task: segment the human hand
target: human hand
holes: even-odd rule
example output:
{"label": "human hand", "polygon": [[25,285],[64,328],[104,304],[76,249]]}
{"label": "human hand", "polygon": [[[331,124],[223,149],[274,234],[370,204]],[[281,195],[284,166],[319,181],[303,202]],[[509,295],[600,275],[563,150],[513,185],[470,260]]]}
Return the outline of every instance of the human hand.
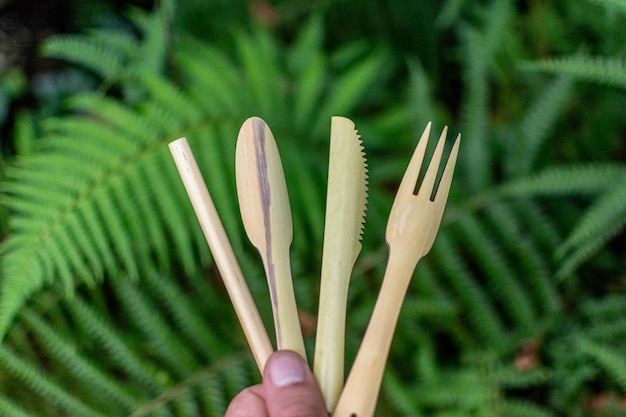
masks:
{"label": "human hand", "polygon": [[312,373],[306,364],[298,354],[292,351],[283,350],[274,353],[268,360],[264,371],[262,384],[256,385],[245,389],[234,398],[227,409],[225,417],[328,417],[328,413],[320,390]]}

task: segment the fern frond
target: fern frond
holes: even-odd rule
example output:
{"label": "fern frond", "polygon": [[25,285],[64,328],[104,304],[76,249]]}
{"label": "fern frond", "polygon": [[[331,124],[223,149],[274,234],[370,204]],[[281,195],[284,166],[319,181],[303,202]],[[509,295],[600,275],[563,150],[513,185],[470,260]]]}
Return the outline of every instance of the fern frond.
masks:
{"label": "fern frond", "polygon": [[623,58],[584,56],[575,56],[559,58],[552,58],[544,60],[531,62],[527,62],[521,65],[522,70],[542,72],[569,77],[573,79],[615,87],[626,88],[626,64]]}
{"label": "fern frond", "polygon": [[357,106],[368,90],[368,86],[373,85],[379,79],[384,67],[385,59],[384,52],[376,52],[359,62],[350,65],[349,69],[335,80],[324,103],[320,107],[314,120],[311,135],[316,138],[324,137],[324,132],[328,131],[328,122],[333,115],[342,114],[350,114]]}
{"label": "fern frond", "polygon": [[497,367],[494,371],[494,377],[499,385],[504,389],[522,389],[544,385],[550,382],[550,380],[553,376],[553,372],[549,369],[545,367],[539,367],[528,370],[522,371],[508,364]]}
{"label": "fern frond", "polygon": [[544,253],[553,253],[562,242],[562,234],[557,225],[554,218],[547,213],[545,208],[535,201],[526,199],[516,199],[513,207],[518,214],[518,217],[524,219],[524,223],[537,243],[539,249],[544,251]]}
{"label": "fern frond", "polygon": [[509,181],[497,189],[498,194],[523,197],[570,195],[595,195],[601,193],[610,188],[620,179],[626,178],[626,168],[620,164],[599,164],[579,165],[548,168],[543,171],[524,178]]}
{"label": "fern frond", "polygon": [[322,22],[320,18],[315,17],[303,28],[292,48],[288,65],[295,82],[300,87],[294,92],[293,101],[294,118],[292,122],[296,131],[305,131],[305,127],[309,125],[309,120],[315,113],[315,109],[323,96],[328,75],[327,60],[322,52],[323,30]]}
{"label": "fern frond", "polygon": [[0,414],[5,417],[37,417],[33,414],[31,414],[24,410],[19,406],[15,404],[9,399],[4,396],[5,395],[0,394]]}
{"label": "fern frond", "polygon": [[496,298],[506,313],[510,315],[510,319],[525,333],[530,332],[535,322],[535,313],[525,289],[520,286],[515,270],[508,264],[506,255],[501,252],[499,247],[487,234],[490,229],[473,217],[468,216],[459,223],[459,229],[465,241],[472,243],[467,247],[474,257],[488,280],[490,286],[494,292]]}
{"label": "fern frond", "polygon": [[489,183],[489,167],[492,163],[489,159],[487,130],[489,85],[487,81],[488,77],[489,49],[484,46],[483,35],[471,28],[465,28],[463,33],[464,45],[465,71],[463,77],[465,95],[463,99],[462,122],[463,142],[470,145],[464,147],[465,157],[460,161],[458,168],[464,173],[462,177],[467,177],[470,187],[475,190]]}
{"label": "fern frond", "polygon": [[16,149],[16,154],[20,156],[24,156],[29,154],[33,151],[36,144],[37,134],[34,117],[32,113],[27,111],[21,111],[16,116],[13,140],[14,145]]}
{"label": "fern frond", "polygon": [[[419,124],[416,120],[416,127],[425,125],[428,121],[432,121],[435,126],[440,124],[435,110],[436,106],[432,97],[431,82],[427,74],[419,61],[416,60],[409,63],[409,107],[411,112],[419,116]],[[418,127],[416,130],[419,131]]]}
{"label": "fern frond", "polygon": [[236,38],[236,44],[238,51],[238,55],[241,60],[246,75],[247,85],[238,87],[246,90],[251,109],[255,109],[256,113],[267,117],[271,115],[284,115],[284,109],[282,97],[284,96],[284,87],[281,82],[277,68],[277,54],[276,45],[269,40],[267,33],[260,32],[254,39],[240,34]]}
{"label": "fern frond", "polygon": [[[499,405],[497,394],[488,379],[480,370],[473,367],[466,367],[457,371],[447,372],[442,375],[439,381],[433,384],[421,385],[414,394],[417,400],[426,409],[432,409],[439,410],[444,416],[448,410],[452,410],[453,415],[490,415]],[[465,393],[460,396],[457,392]]]}
{"label": "fern frond", "polygon": [[194,354],[184,342],[173,334],[173,330],[166,322],[161,310],[156,307],[151,300],[138,290],[136,286],[128,279],[111,280],[112,286],[123,308],[135,322],[135,326],[143,332],[155,354],[163,363],[167,364],[169,372],[179,377],[183,377],[198,368],[198,362]]}
{"label": "fern frond", "polygon": [[324,198],[324,194],[320,192],[322,184],[315,180],[314,176],[310,175],[314,168],[313,164],[302,160],[301,155],[298,149],[297,142],[293,142],[288,144],[281,149],[281,156],[285,169],[292,173],[287,181],[291,189],[298,189],[302,191],[298,200],[292,201],[293,209],[304,214],[299,218],[294,220],[294,231],[299,229],[299,233],[294,236],[307,236],[307,239],[300,239],[294,238],[293,246],[299,253],[306,254],[311,254],[311,241],[320,242],[323,240],[325,202]]}
{"label": "fern frond", "polygon": [[208,362],[212,359],[218,358],[226,349],[222,341],[215,337],[215,335],[209,328],[206,321],[194,307],[188,303],[185,294],[181,293],[179,287],[168,281],[166,277],[161,276],[158,272],[154,271],[153,273],[144,274],[142,278],[150,291],[155,293],[155,297],[168,311],[181,337],[184,337],[191,342],[195,351]]}
{"label": "fern frond", "polygon": [[76,352],[76,346],[64,339],[32,311],[23,311],[22,316],[26,323],[40,340],[43,349],[62,367],[67,367],[72,376],[82,389],[92,398],[97,399],[102,404],[111,407],[109,413],[127,413],[133,410],[139,403],[136,398],[114,381],[100,369],[96,368],[82,356]]}
{"label": "fern frond", "polygon": [[[518,212],[508,205],[497,203],[488,208],[487,213],[493,225],[493,229],[500,238],[498,240],[503,242],[509,250],[512,259],[517,261],[518,269],[528,283],[533,295],[535,308],[544,318],[547,313],[555,312],[559,307],[558,291],[552,278],[552,272],[548,260],[553,251],[542,252],[540,248],[524,231],[528,226],[518,218]],[[534,223],[539,219],[532,219],[529,223]]]}
{"label": "fern frond", "polygon": [[467,313],[465,316],[477,333],[482,341],[494,347],[502,347],[506,345],[507,335],[498,313],[493,305],[491,300],[483,289],[477,284],[464,263],[452,241],[447,234],[439,232],[436,243],[433,247],[433,256],[446,279],[463,305],[464,309]]}
{"label": "fern frond", "polygon": [[78,35],[62,35],[47,41],[42,48],[42,53],[46,56],[65,60],[89,69],[99,76],[106,80],[118,79],[123,75],[128,58],[137,45],[137,41],[126,34],[121,34],[115,31],[93,31],[90,36]]}
{"label": "fern frond", "polygon": [[187,93],[201,105],[206,115],[219,117],[245,115],[248,109],[253,110],[247,101],[247,97],[241,86],[244,81],[239,67],[221,51],[193,40],[186,38],[180,44],[180,48],[177,58],[182,74],[193,82],[196,88]]}
{"label": "fern frond", "polygon": [[459,165],[466,178],[471,189],[476,190],[486,186],[491,183],[491,168],[492,164],[490,151],[488,122],[489,118],[489,98],[491,87],[488,80],[491,63],[506,37],[505,33],[512,14],[511,3],[504,1],[492,1],[489,5],[481,9],[481,18],[484,20],[480,29],[469,26],[463,26],[461,33],[463,44],[462,50],[464,65],[463,82],[465,93],[462,103],[462,124],[460,129],[463,133],[465,144],[465,156]]}
{"label": "fern frond", "polygon": [[99,122],[109,127],[122,138],[132,141],[136,148],[151,143],[162,134],[145,116],[134,109],[115,99],[98,94],[84,94],[73,97],[69,102],[73,109],[91,114],[97,117]]}
{"label": "fern frond", "polygon": [[586,301],[581,307],[581,312],[586,322],[588,323],[586,331],[587,337],[597,342],[608,343],[618,343],[626,337],[626,322],[622,319],[626,314],[626,296],[619,294],[608,295],[599,299],[591,299]]}
{"label": "fern frond", "polygon": [[105,415],[94,410],[79,399],[72,393],[66,391],[41,371],[37,365],[25,361],[3,344],[0,348],[0,365],[8,374],[13,375],[33,391],[64,410],[71,415],[79,415],[89,417],[104,417]]}
{"label": "fern frond", "polygon": [[152,394],[159,392],[162,388],[157,381],[156,375],[157,369],[146,362],[145,358],[139,356],[137,352],[132,350],[125,341],[125,337],[105,318],[95,309],[87,304],[79,297],[74,297],[71,301],[64,303],[71,314],[72,318],[78,325],[80,329],[100,346],[105,354],[121,369],[142,387],[147,393]]}
{"label": "fern frond", "polygon": [[437,18],[435,23],[436,27],[442,30],[450,27],[453,23],[458,18],[461,13],[462,9],[466,2],[465,0],[447,0],[441,10]]}
{"label": "fern frond", "polygon": [[620,184],[600,198],[589,208],[579,223],[559,249],[557,255],[563,256],[569,252],[558,274],[562,277],[567,275],[588,258],[599,248],[624,228],[626,224],[626,184]]}
{"label": "fern frond", "polygon": [[[164,203],[184,191],[178,182],[170,185],[165,181],[155,185],[151,179],[162,177],[165,170],[155,161],[168,157],[165,148],[154,148],[153,138],[164,135],[141,117],[116,103],[98,96],[84,96],[76,100],[84,111],[92,111],[99,114],[101,120],[93,121],[70,119],[49,123],[47,127],[53,135],[61,135],[60,139],[53,142],[51,153],[40,154],[24,160],[24,164],[8,172],[9,183],[4,185],[7,207],[20,215],[12,216],[11,226],[17,233],[7,240],[4,250],[21,247],[3,259],[3,267],[10,269],[12,263],[26,265],[37,275],[45,271],[45,275],[29,280],[34,288],[43,285],[43,278],[53,276],[56,270],[65,283],[66,291],[71,292],[75,279],[72,268],[82,282],[92,282],[102,276],[104,270],[118,269],[118,260],[131,275],[138,276],[142,263],[151,264],[146,252],[137,254],[134,249],[145,236],[161,237],[160,242],[164,242],[166,234],[163,228],[172,234],[174,241],[181,250],[181,260],[189,259],[187,265],[192,271],[194,263],[187,233],[181,235],[181,224],[193,224],[179,207],[174,208],[166,219],[141,214],[137,207],[153,209],[155,193],[168,195]],[[3,284],[5,295],[11,285],[10,280],[23,281],[25,270],[15,270]],[[158,258],[166,258],[167,244],[161,243]],[[159,169],[154,178],[144,174],[153,167]],[[45,268],[37,273],[36,264],[41,261]],[[19,244],[24,239],[33,240],[29,246]],[[170,174],[174,173],[173,166],[168,166]],[[36,197],[38,204],[30,204]],[[0,328],[6,329],[7,321]]]}
{"label": "fern frond", "polygon": [[146,72],[141,72],[137,75],[146,92],[151,97],[150,104],[156,106],[160,106],[161,111],[159,113],[164,115],[168,114],[172,120],[179,124],[177,126],[170,126],[172,130],[179,129],[184,130],[186,126],[198,124],[203,117],[205,116],[197,103],[187,95],[173,85],[168,83],[163,82],[163,79],[153,74]]}
{"label": "fern frond", "polygon": [[623,0],[586,0],[590,3],[596,4],[602,6],[608,11],[614,11],[626,15],[626,2]]}
{"label": "fern frond", "polygon": [[622,294],[610,294],[600,299],[588,299],[585,303],[581,305],[581,311],[582,315],[595,323],[597,320],[614,319],[621,316],[626,315],[626,295]]}
{"label": "fern frond", "polygon": [[578,338],[576,344],[583,352],[594,360],[594,362],[598,364],[603,371],[615,381],[623,393],[626,393],[626,361],[624,358],[624,352],[601,344],[596,343],[584,338]]}
{"label": "fern frond", "polygon": [[382,387],[384,401],[389,402],[389,407],[393,409],[393,415],[413,416],[418,417],[422,416],[423,414],[410,388],[407,389],[406,384],[402,383],[396,375],[390,371],[386,371],[384,378],[384,383]]}
{"label": "fern frond", "polygon": [[512,147],[512,151],[509,156],[508,161],[511,168],[511,175],[518,176],[528,174],[537,158],[537,154],[546,140],[552,126],[561,114],[563,107],[573,91],[573,82],[569,78],[561,77],[553,81],[531,105],[520,123],[520,136]]}
{"label": "fern frond", "polygon": [[[238,373],[244,368],[248,368],[252,365],[239,356],[233,356],[223,359],[213,365],[191,374],[186,378],[177,384],[172,386],[135,410],[129,417],[146,417],[181,399],[185,398],[189,392],[195,388],[212,384],[212,381],[222,382],[221,377],[225,372],[231,372]],[[220,389],[215,392],[209,392],[205,399],[213,404],[209,409],[204,410],[208,415],[213,407],[223,415],[223,406],[217,405],[225,400],[223,399],[224,391]],[[252,384],[252,380],[246,380],[244,385],[236,388],[236,393]],[[234,393],[229,393],[229,395],[234,395]]]}
{"label": "fern frond", "polygon": [[514,417],[556,417],[556,414],[552,413],[550,410],[528,401],[508,399],[503,404],[503,415]]}
{"label": "fern frond", "polygon": [[164,2],[161,8],[155,13],[148,13],[139,9],[134,9],[130,15],[131,19],[136,25],[139,31],[142,35],[142,40],[136,52],[136,68],[140,68],[144,71],[155,74],[163,72],[169,50],[172,46],[172,40],[169,38],[170,28],[166,25],[171,24],[167,19],[167,2]]}

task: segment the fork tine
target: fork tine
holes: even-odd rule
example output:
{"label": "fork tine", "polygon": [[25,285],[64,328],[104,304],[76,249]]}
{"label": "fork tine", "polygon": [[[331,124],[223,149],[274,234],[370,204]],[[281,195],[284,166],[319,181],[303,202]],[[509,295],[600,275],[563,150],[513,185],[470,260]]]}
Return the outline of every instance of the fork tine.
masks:
{"label": "fork tine", "polygon": [[439,214],[438,218],[433,219],[430,229],[428,237],[424,245],[424,256],[429,252],[433,245],[438,232],[443,215],[444,208],[446,204],[449,192],[456,163],[461,137],[460,133],[456,139],[447,162],[443,173],[434,199],[435,209]]}
{"label": "fork tine", "polygon": [[411,159],[400,184],[397,194],[397,196],[406,196],[415,194],[415,190],[419,174],[424,157],[430,133],[432,122],[429,122],[426,127],[411,158]]}
{"label": "fork tine", "polygon": [[443,130],[433,154],[423,181],[419,188],[418,195],[422,194],[423,197],[429,198],[432,194],[438,171],[446,139],[448,129],[446,125]]}
{"label": "fork tine", "polygon": [[456,139],[448,159],[437,190],[435,197],[435,202],[439,204],[444,204],[447,200],[456,163],[461,137],[460,133]]}

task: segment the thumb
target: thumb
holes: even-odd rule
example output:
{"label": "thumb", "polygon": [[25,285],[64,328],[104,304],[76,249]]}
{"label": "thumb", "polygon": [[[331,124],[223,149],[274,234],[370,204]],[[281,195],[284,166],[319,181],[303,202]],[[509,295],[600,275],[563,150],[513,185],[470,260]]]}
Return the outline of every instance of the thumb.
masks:
{"label": "thumb", "polygon": [[303,359],[295,352],[283,350],[275,353],[270,357],[266,365],[263,377],[263,385],[267,409],[271,417],[328,417],[328,413],[320,390],[312,373]]}

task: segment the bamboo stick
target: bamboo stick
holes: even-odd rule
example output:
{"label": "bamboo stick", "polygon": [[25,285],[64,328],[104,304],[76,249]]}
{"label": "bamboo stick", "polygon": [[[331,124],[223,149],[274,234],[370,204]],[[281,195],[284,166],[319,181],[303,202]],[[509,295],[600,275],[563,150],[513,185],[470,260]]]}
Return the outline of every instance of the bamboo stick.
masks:
{"label": "bamboo stick", "polygon": [[266,362],[273,351],[272,345],[238,263],[218,214],[186,138],[179,138],[168,145],[197,217],[224,283],[257,365],[262,374]]}

